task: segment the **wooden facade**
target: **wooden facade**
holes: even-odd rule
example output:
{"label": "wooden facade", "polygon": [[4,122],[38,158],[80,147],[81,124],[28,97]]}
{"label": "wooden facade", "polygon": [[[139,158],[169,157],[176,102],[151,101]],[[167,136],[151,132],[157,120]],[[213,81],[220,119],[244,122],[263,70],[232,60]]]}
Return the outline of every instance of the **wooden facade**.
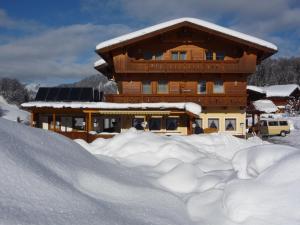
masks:
{"label": "wooden facade", "polygon": [[[183,103],[190,102],[198,104],[202,107],[202,113],[198,115],[193,115],[184,110],[162,108],[154,110],[142,108],[134,112],[130,109],[122,110],[117,108],[113,108],[105,113],[98,109],[78,110],[66,109],[68,111],[49,109],[33,109],[33,114],[41,116],[46,113],[51,113],[51,120],[54,125],[58,114],[68,114],[74,116],[78,113],[85,119],[86,127],[77,133],[86,133],[85,139],[89,141],[93,139],[95,135],[91,137],[91,131],[95,132],[99,128],[100,136],[103,131],[104,119],[113,118],[119,133],[134,126],[134,120],[139,121],[139,129],[170,135],[175,134],[192,134],[198,125],[208,132],[217,131],[224,131],[237,135],[245,135],[245,125],[247,98],[247,76],[255,72],[257,64],[277,51],[276,49],[261,45],[253,41],[234,36],[233,33],[224,32],[183,20],[172,25],[152,30],[130,38],[126,37],[110,44],[106,44],[95,51],[104,59],[104,64],[94,64],[97,70],[116,82],[118,87],[118,94],[106,94],[104,98],[106,102],[115,103]],[[78,137],[74,127],[67,132],[60,129],[52,128],[58,132],[73,138]],[[93,117],[101,118],[102,124],[98,128],[97,121]],[[149,125],[154,121],[155,129]]]}

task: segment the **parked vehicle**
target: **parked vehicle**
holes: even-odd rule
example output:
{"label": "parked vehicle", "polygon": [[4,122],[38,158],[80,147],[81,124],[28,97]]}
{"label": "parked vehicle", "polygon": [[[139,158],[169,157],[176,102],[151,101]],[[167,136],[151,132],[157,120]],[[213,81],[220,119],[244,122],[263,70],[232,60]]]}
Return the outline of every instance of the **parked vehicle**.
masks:
{"label": "parked vehicle", "polygon": [[281,119],[264,119],[260,121],[259,126],[259,131],[262,136],[274,136],[279,135],[283,137],[287,135],[286,134],[290,133],[290,126],[287,120]]}

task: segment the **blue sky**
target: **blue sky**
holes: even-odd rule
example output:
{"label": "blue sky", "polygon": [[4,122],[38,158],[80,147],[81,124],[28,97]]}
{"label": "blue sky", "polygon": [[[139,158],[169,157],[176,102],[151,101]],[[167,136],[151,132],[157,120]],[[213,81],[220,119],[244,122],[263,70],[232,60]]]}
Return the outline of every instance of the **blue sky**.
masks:
{"label": "blue sky", "polygon": [[300,0],[294,0],[199,0],[153,0],[149,1],[135,0],[48,0],[0,0],[0,77],[15,77],[26,83],[33,82],[45,84],[55,84],[75,81],[97,73],[93,68],[93,64],[98,58],[94,51],[96,44],[104,40],[157,23],[180,17],[194,17],[206,20],[259,37],[276,44],[279,48],[279,52],[275,57],[300,57]]}

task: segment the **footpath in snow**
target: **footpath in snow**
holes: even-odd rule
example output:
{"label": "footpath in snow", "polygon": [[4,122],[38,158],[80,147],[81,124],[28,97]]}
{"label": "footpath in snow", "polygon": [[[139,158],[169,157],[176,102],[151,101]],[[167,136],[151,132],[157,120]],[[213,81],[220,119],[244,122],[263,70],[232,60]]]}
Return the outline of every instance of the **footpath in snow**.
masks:
{"label": "footpath in snow", "polygon": [[300,219],[300,173],[300,150],[289,146],[269,144],[257,138],[245,140],[222,134],[200,135],[168,137],[132,129],[111,139],[99,139],[89,144],[80,139],[75,142],[55,133],[27,127],[0,118],[0,224],[76,224],[80,225],[91,224],[162,224],[247,225],[280,225],[284,224],[299,225]]}

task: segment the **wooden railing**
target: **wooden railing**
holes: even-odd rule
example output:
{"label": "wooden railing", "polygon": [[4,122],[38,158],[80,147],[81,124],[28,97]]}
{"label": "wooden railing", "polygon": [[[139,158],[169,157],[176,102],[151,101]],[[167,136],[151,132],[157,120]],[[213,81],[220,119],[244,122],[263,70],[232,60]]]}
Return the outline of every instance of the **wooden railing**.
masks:
{"label": "wooden railing", "polygon": [[217,61],[195,60],[141,60],[125,59],[115,64],[115,72],[118,73],[251,73],[255,72],[256,63],[251,61],[247,61],[243,59],[233,60]]}
{"label": "wooden railing", "polygon": [[202,106],[219,106],[223,107],[232,106],[240,106],[244,107],[247,103],[247,97],[244,95],[229,95],[231,96],[225,95],[208,95],[204,96],[194,95],[176,95],[172,94],[166,95],[154,95],[128,94],[124,95],[120,94],[110,94],[105,96],[105,102],[126,103],[138,103],[145,102],[143,103],[160,102],[194,102],[199,104]]}

